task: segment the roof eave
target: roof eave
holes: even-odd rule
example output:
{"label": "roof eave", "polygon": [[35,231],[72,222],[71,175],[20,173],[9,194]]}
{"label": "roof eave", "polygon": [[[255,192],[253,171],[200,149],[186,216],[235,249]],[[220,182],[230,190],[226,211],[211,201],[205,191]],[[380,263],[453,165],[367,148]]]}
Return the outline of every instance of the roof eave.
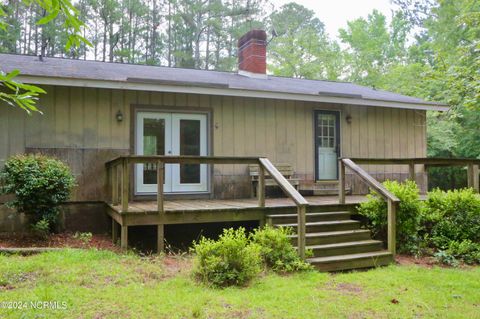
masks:
{"label": "roof eave", "polygon": [[222,88],[203,86],[186,86],[150,83],[86,79],[43,76],[23,75],[17,76],[18,80],[27,83],[42,85],[53,85],[79,87],[133,90],[139,90],[160,92],[183,93],[247,97],[304,101],[330,103],[385,107],[422,110],[439,111],[448,111],[449,107],[440,103],[437,104],[429,102],[423,103],[410,103],[395,101],[376,100],[372,99],[343,97],[323,95],[316,95],[254,90],[249,90],[234,88]]}

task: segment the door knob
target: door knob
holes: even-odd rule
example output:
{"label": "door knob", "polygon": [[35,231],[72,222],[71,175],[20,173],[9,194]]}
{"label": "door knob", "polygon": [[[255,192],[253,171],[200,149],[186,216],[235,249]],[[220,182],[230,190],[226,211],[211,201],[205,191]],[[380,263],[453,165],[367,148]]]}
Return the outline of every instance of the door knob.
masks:
{"label": "door knob", "polygon": [[172,154],[172,153],[169,149],[168,154]]}

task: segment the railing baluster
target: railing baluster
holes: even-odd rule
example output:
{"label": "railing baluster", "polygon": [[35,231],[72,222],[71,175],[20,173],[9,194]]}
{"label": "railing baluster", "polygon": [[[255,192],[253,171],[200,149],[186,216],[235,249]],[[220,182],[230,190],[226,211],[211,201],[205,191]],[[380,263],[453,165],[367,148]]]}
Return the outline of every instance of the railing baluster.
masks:
{"label": "railing baluster", "polygon": [[164,179],[164,163],[161,161],[157,161],[157,208],[159,213],[163,213],[164,211],[164,202],[163,198],[164,194],[163,195]]}
{"label": "railing baluster", "polygon": [[111,188],[112,204],[114,205],[118,204],[118,167],[119,166],[115,165],[114,166],[110,168],[112,181],[112,186],[111,184],[112,190]]}
{"label": "railing baluster", "polygon": [[479,169],[479,165],[474,165],[473,170],[473,186],[474,190],[478,193],[480,193],[480,182]]}
{"label": "railing baluster", "polygon": [[258,203],[259,207],[265,207],[265,170],[261,164],[259,166],[259,176],[257,188],[257,193]]}
{"label": "railing baluster", "polygon": [[129,163],[127,158],[124,158],[122,162],[122,190],[121,194],[122,212],[127,212],[128,210],[129,194]]}
{"label": "railing baluster", "polygon": [[341,204],[345,204],[345,164],[344,164],[342,159],[340,159],[339,162],[339,191],[339,203]]}
{"label": "railing baluster", "polygon": [[104,186],[105,193],[106,197],[106,199],[109,199],[111,203],[113,201],[111,195],[112,197],[112,171],[111,167],[107,166],[106,169],[106,182]]}

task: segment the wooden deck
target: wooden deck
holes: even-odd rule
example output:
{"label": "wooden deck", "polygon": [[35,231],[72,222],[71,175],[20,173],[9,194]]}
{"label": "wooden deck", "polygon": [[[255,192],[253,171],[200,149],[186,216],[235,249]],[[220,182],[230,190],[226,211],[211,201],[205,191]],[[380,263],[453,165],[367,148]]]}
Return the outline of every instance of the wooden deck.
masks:
{"label": "wooden deck", "polygon": [[[213,199],[200,199],[178,200],[164,200],[164,213],[184,213],[209,210],[216,211],[258,209],[258,200],[255,198],[247,199],[233,199],[229,200]],[[157,205],[157,201],[136,201],[128,203],[128,212],[123,214],[133,214],[158,213]],[[312,196],[304,198],[309,202],[311,206],[327,206],[338,205],[338,196]],[[265,209],[282,208],[296,208],[295,202],[288,198],[274,198],[265,200]],[[358,195],[346,196],[346,205],[358,204],[366,200],[366,196]],[[115,205],[110,207],[117,212],[121,212],[121,205]]]}
{"label": "wooden deck", "polygon": [[[266,223],[281,226],[290,226],[295,228],[298,254],[304,260],[307,244],[325,245],[331,248],[331,244],[337,245],[334,261],[327,255],[309,261],[324,270],[335,270],[376,266],[375,258],[383,258],[380,264],[386,264],[392,261],[396,253],[396,212],[399,206],[400,199],[388,190],[378,181],[350,158],[339,158],[339,196],[316,196],[304,197],[266,157],[186,156],[149,156],[129,155],[116,158],[106,163],[110,196],[106,201],[108,214],[112,219],[112,239],[116,243],[120,231],[120,243],[123,250],[128,247],[128,226],[153,225],[157,227],[157,251],[163,251],[165,242],[165,225],[174,224],[213,223],[249,221],[257,221],[260,226]],[[182,200],[169,200],[163,189],[164,183],[165,165],[170,163],[187,164],[253,164],[259,166],[259,174],[256,198],[227,200],[200,199]],[[368,230],[361,230],[359,222],[350,218],[356,205],[367,200],[367,196],[347,196],[345,173],[347,169],[352,172],[387,202],[387,243],[388,251],[383,251],[376,241],[373,246],[362,246],[371,235]],[[140,163],[155,163],[157,168],[157,183],[156,201],[130,201],[130,178],[131,166]],[[479,191],[478,160],[406,159],[356,159],[366,165],[372,161],[388,164],[408,164],[410,179],[415,181],[415,165],[468,165],[468,185]],[[270,177],[288,198],[266,199],[266,176]],[[273,224],[273,219],[288,218],[290,223]]]}
{"label": "wooden deck", "polygon": [[[252,198],[250,199],[232,199],[228,200],[214,199],[164,200],[164,212],[159,214],[156,201],[139,201],[129,202],[128,208],[128,212],[122,212],[121,205],[115,205],[107,204],[107,214],[115,221],[122,226],[157,225],[201,223],[218,222],[247,221],[257,220],[262,224],[265,220],[265,215],[274,214],[296,213],[296,205],[290,198],[274,198],[265,200],[265,207],[259,207],[257,199]],[[367,197],[362,195],[351,195],[345,197],[345,204],[339,204],[338,196],[310,196],[305,198],[309,203],[308,212],[347,211],[353,211],[356,205],[367,200]]]}
{"label": "wooden deck", "polygon": [[[156,201],[141,201],[129,202],[128,211],[122,212],[122,206],[107,204],[107,213],[112,219],[112,235],[115,242],[119,234],[117,227],[119,224],[122,237],[122,247],[127,247],[127,228],[130,226],[153,225],[158,227],[159,247],[163,247],[163,225],[223,222],[258,221],[259,225],[263,225],[266,221],[266,216],[273,214],[297,213],[296,204],[290,198],[274,198],[265,200],[265,207],[258,207],[258,199],[206,200],[197,199],[185,200],[164,200],[164,211],[159,213]],[[359,203],[366,200],[366,196],[346,196],[346,204],[339,204],[338,196],[313,196],[304,198],[309,202],[308,212],[353,211],[355,206]]]}

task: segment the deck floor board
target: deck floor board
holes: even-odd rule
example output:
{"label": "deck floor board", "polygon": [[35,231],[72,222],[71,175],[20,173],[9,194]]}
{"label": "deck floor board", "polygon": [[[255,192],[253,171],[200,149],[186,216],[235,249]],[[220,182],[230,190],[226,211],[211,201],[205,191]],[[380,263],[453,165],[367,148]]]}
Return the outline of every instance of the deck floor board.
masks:
{"label": "deck floor board", "polygon": [[[258,200],[255,198],[249,198],[247,199],[230,199],[226,200],[218,199],[189,199],[181,200],[177,199],[164,201],[164,208],[165,212],[177,212],[205,210],[238,210],[254,208],[258,208]],[[138,213],[153,212],[157,211],[157,205],[156,201],[135,201],[129,203],[129,213]],[[338,205],[338,196],[307,196],[306,199],[311,205],[320,206]],[[290,198],[266,198],[265,207],[295,207],[295,203]],[[358,195],[346,196],[346,204],[357,204],[366,200],[366,196]],[[112,208],[119,212],[121,211],[121,205],[116,205]]]}

